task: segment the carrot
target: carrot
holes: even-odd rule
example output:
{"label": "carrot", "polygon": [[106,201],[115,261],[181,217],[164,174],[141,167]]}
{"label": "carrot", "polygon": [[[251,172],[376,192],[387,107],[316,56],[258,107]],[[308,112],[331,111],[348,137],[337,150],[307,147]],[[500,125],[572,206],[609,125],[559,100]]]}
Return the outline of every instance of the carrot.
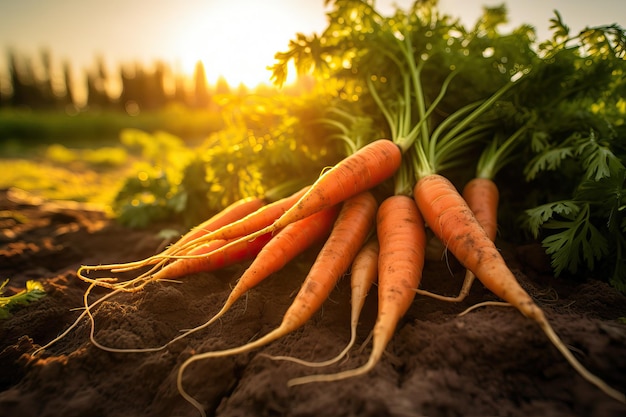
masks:
{"label": "carrot", "polygon": [[268,203],[265,199],[257,197],[248,197],[240,200],[228,206],[219,213],[195,227],[180,238],[171,248],[178,248],[203,236],[241,219],[246,216],[264,207],[274,203]]}
{"label": "carrot", "polygon": [[[468,182],[463,189],[462,195],[468,206],[474,214],[478,222],[483,228],[490,240],[495,241],[497,234],[497,217],[499,198],[499,191],[497,186],[491,179],[482,177],[476,177]],[[416,289],[417,294],[425,295],[442,301],[458,302],[463,301],[468,295],[475,278],[474,273],[468,269],[466,272],[462,287],[459,293],[456,297],[452,297],[439,295],[426,290]]]}
{"label": "carrot", "polygon": [[342,160],[330,169],[324,172],[294,205],[270,225],[240,239],[248,239],[266,233],[274,233],[289,224],[306,217],[316,212],[332,206],[368,190],[392,177],[400,167],[402,156],[401,148],[392,141],[385,139],[380,139],[368,144]]}
{"label": "carrot", "polygon": [[273,273],[281,269],[290,261],[329,234],[338,213],[340,207],[334,206],[289,225],[283,229],[266,244],[240,278],[232,290],[220,311],[204,324],[188,331],[174,340],[176,340],[191,333],[207,327],[224,315],[236,301],[248,291],[256,286]]}
{"label": "carrot", "polygon": [[[81,266],[78,270],[77,276],[82,280],[101,287],[128,292],[138,291],[152,281],[173,279],[198,272],[207,272],[248,259],[258,253],[261,248],[271,237],[267,235],[256,239],[248,245],[244,242],[240,245],[232,246],[227,254],[218,252],[215,256],[209,258],[208,254],[217,250],[229,242],[225,240],[216,240],[198,246],[187,252],[187,255],[167,255],[167,258],[160,261],[150,270],[128,281],[119,282],[114,278],[103,280],[99,278],[92,279],[83,275],[83,271],[89,271],[89,267]],[[115,268],[113,271],[118,272]]]}
{"label": "carrot", "polygon": [[366,238],[373,224],[377,205],[375,198],[368,191],[357,195],[345,201],[331,232],[310,270],[292,304],[287,310],[279,327],[257,340],[241,346],[220,351],[207,352],[194,355],[185,360],[179,369],[177,377],[177,386],[180,394],[205,416],[202,405],[185,391],[182,385],[182,377],[186,368],[195,361],[244,353],[265,345],[281,337],[302,326],[321,306],[327,298],[339,279],[347,270]]}
{"label": "carrot", "polygon": [[[433,231],[464,266],[474,272],[485,285],[489,289],[501,298],[511,302],[526,316],[536,319],[542,315],[541,311],[535,304],[527,293],[521,288],[504,262],[499,252],[462,197],[450,182],[445,178],[435,173],[424,177],[417,182],[414,189],[414,198],[425,220]],[[500,278],[495,273],[499,273],[501,277],[510,276],[512,280]]]}
{"label": "carrot", "polygon": [[359,319],[368,293],[372,285],[376,282],[378,275],[378,265],[379,245],[378,240],[374,237],[364,245],[356,256],[352,264],[350,272],[351,280],[351,333],[349,342],[343,350],[335,357],[325,361],[316,362],[312,362],[289,356],[276,356],[264,355],[273,360],[286,360],[310,367],[323,367],[335,363],[345,356],[350,350],[356,341]]}
{"label": "carrot", "polygon": [[[236,212],[228,211],[228,209],[196,227],[185,235],[167,250],[148,259],[171,259],[179,255],[185,255],[199,245],[212,240],[230,240],[248,234],[268,225],[288,209],[305,192],[308,186],[290,196],[270,203],[264,203],[265,200],[257,198],[258,202],[254,205],[255,199],[245,199],[230,206]],[[128,268],[125,263],[119,266],[111,265],[96,267],[100,269],[108,269],[115,273],[124,272],[137,267]],[[166,262],[160,262],[161,266]],[[208,253],[205,249],[204,253]]]}
{"label": "carrot", "polygon": [[222,240],[215,240],[196,247],[191,250],[185,255],[176,255],[174,261],[150,276],[150,280],[157,280],[172,279],[191,274],[201,272],[207,272],[214,271],[247,260],[254,258],[273,237],[268,233],[247,241],[240,241],[235,245],[231,245],[225,248],[228,241]]}
{"label": "carrot", "polygon": [[[219,250],[230,241],[222,240],[214,240],[195,247],[188,251],[186,255],[168,255],[166,259],[174,259],[174,262],[168,264],[163,268],[152,274],[163,262],[158,263],[155,268],[131,280],[120,283],[111,278],[101,278],[91,279],[83,275],[83,271],[87,271],[100,268],[96,267],[81,266],[76,275],[82,280],[92,285],[85,293],[85,310],[65,332],[38,350],[42,350],[52,345],[62,338],[87,315],[92,324],[91,339],[92,343],[103,350],[118,352],[145,352],[163,349],[166,345],[155,348],[127,349],[119,349],[107,347],[97,342],[94,337],[94,321],[90,310],[101,301],[118,293],[136,291],[142,288],[150,282],[157,280],[173,279],[188,274],[204,271],[211,271],[249,259],[257,255],[270,239],[271,234],[266,234],[251,240],[241,240],[237,244],[228,246],[225,250]],[[112,289],[111,293],[90,305],[86,298],[93,286],[100,286]],[[197,238],[187,234],[188,238],[182,237],[190,243]],[[243,200],[234,206],[246,205]],[[227,221],[226,216],[218,215],[223,221]],[[174,339],[180,339],[182,335]]]}
{"label": "carrot", "polygon": [[457,259],[468,269],[491,291],[499,297],[515,307],[524,315],[537,323],[552,343],[579,374],[588,381],[616,400],[626,403],[626,396],[613,388],[587,370],[573,355],[553,330],[543,311],[519,284],[490,237],[480,224],[463,198],[451,182],[436,173],[419,178],[414,188],[414,199],[426,222]]}
{"label": "carrot", "polygon": [[314,212],[339,203],[351,197],[368,190],[388,179],[397,171],[401,162],[401,150],[397,145],[387,139],[380,139],[369,144],[360,149],[355,153],[347,157],[322,175],[301,198],[297,203],[273,224],[274,229],[279,229],[299,218],[306,217]]}
{"label": "carrot", "polygon": [[180,238],[180,239],[160,253],[149,257],[143,260],[125,263],[104,265],[89,268],[89,270],[110,270],[115,273],[128,271],[136,269],[156,263],[168,255],[176,253],[178,249],[201,236],[209,231],[220,228],[245,216],[259,209],[267,204],[266,199],[259,197],[247,197],[239,200],[231,204],[215,215],[195,227]]}
{"label": "carrot", "polygon": [[499,200],[499,193],[497,185],[491,179],[476,177],[467,183],[464,188],[462,195],[478,221],[485,230],[490,240],[495,241],[497,234],[497,215]]}
{"label": "carrot", "polygon": [[251,213],[230,223],[225,224],[221,227],[198,236],[194,239],[187,242],[185,246],[181,246],[184,251],[191,244],[195,245],[213,240],[230,240],[248,235],[271,224],[298,201],[301,196],[310,188],[307,186],[290,196],[265,205]]}
{"label": "carrot", "polygon": [[409,308],[415,296],[414,288],[418,286],[421,279],[424,262],[426,239],[424,223],[415,203],[410,197],[403,195],[396,195],[386,199],[380,206],[377,216],[377,231],[380,247],[378,262],[378,313],[373,332],[373,347],[368,361],[360,367],[333,374],[312,375],[293,379],[288,382],[289,387],[312,382],[335,381],[368,373],[377,364],[390,340],[399,321]]}
{"label": "carrot", "polygon": [[[132,279],[120,283],[116,277],[96,278],[89,278],[85,274],[95,270],[103,270],[110,269],[110,265],[87,266],[83,265],[77,271],[77,277],[85,282],[116,291],[127,292],[136,292],[155,280],[169,280],[189,274],[203,271],[207,272],[248,259],[254,255],[271,237],[270,235],[260,236],[254,240],[254,244],[250,245],[243,241],[228,247],[228,252],[222,252],[213,257],[208,256],[230,242],[225,240],[214,241],[197,246],[190,252],[185,251],[186,255],[171,254],[167,255],[155,255],[155,257],[163,257],[151,269]],[[135,268],[123,268],[113,268],[111,272],[127,272]]]}
{"label": "carrot", "polygon": [[[478,223],[482,226],[490,240],[494,243],[497,235],[498,225],[497,220],[499,200],[499,191],[497,186],[491,178],[477,177],[468,182],[463,189],[462,196],[474,214]],[[476,275],[472,271],[467,270],[461,290],[457,298],[461,301],[468,295]]]}
{"label": "carrot", "polygon": [[[90,335],[91,342],[100,349],[118,353],[136,353],[157,351],[165,348],[174,342],[184,338],[197,331],[207,327],[223,316],[236,301],[250,289],[257,285],[272,273],[282,268],[285,264],[329,233],[338,212],[338,207],[332,207],[314,215],[292,224],[279,232],[275,237],[266,234],[252,242],[243,242],[239,245],[231,246],[224,254],[221,250],[216,250],[206,257],[188,259],[183,257],[170,264],[161,271],[168,279],[182,274],[198,272],[203,268],[210,270],[218,269],[235,262],[238,257],[242,255],[246,258],[255,257],[252,263],[236,284],[221,310],[205,323],[194,328],[186,330],[181,334],[160,347],[134,348],[125,348],[121,349],[102,345],[95,338],[95,323],[89,306],[85,298],[85,309],[91,322],[92,329]],[[203,246],[212,247],[224,244],[224,241],[212,241],[191,251],[200,253]],[[162,277],[157,277],[158,273],[153,276],[154,279],[166,279]]]}
{"label": "carrot", "polygon": [[[158,262],[158,266],[144,274],[142,278],[147,276],[171,259],[187,254],[196,247],[211,240],[230,240],[246,235],[270,224],[296,202],[309,187],[305,187],[291,196],[266,204],[262,198],[253,198],[243,199],[229,206],[217,215],[194,228],[166,250],[145,260],[130,263],[93,266],[84,266],[80,271],[109,270],[114,273],[124,272]],[[208,253],[205,248],[203,252]]]}
{"label": "carrot", "polygon": [[[246,241],[252,241],[264,234],[257,234],[252,238],[242,239],[234,243],[234,239],[246,235],[270,224],[296,202],[309,187],[304,188],[290,196],[262,206],[251,213],[245,214],[240,212],[243,216],[230,223],[225,223],[229,218],[220,214],[215,223],[210,223],[218,227],[215,231],[206,233],[209,223],[205,222],[202,227],[196,228],[167,250],[146,260],[132,263],[89,266],[81,266],[78,271],[78,277],[83,280],[104,287],[115,290],[120,288],[124,291],[136,291],[155,279],[164,279],[167,274],[163,270],[168,269],[171,278],[198,271],[216,269],[208,265],[215,260],[215,256],[208,256],[211,251],[226,245],[230,246],[222,253],[232,254],[247,247]],[[93,271],[109,270],[114,273],[126,272],[144,266],[154,264],[157,259],[156,265],[131,281],[122,284],[113,279],[107,280],[95,280],[88,278],[83,274]],[[165,265],[173,259],[186,257],[190,258],[197,257],[196,262],[178,263],[176,267],[159,269]],[[189,253],[203,244],[214,240],[229,241],[222,244],[213,244],[199,248],[195,255]],[[186,265],[191,268],[188,272],[174,273],[182,265]],[[251,209],[255,206],[236,202],[235,207],[246,206]],[[230,250],[231,242],[237,249]],[[249,249],[254,250],[251,245]]]}

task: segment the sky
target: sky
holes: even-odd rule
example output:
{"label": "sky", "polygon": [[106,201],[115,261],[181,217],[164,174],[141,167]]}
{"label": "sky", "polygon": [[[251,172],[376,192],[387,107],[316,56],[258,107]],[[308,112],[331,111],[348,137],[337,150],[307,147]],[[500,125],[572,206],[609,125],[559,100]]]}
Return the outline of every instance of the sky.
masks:
{"label": "sky", "polygon": [[[69,61],[75,74],[95,67],[96,57],[101,57],[113,71],[119,63],[139,62],[147,66],[159,59],[168,62],[175,71],[191,74],[195,64],[200,58],[205,66],[209,83],[214,83],[221,74],[232,85],[244,84],[251,85],[269,81],[271,73],[265,68],[273,63],[274,53],[287,49],[289,40],[298,32],[306,34],[319,33],[326,27],[324,0],[0,0],[0,76],[6,80],[6,51],[12,49],[36,61],[42,48],[48,48],[54,62]],[[556,8],[573,31],[578,31],[587,26],[616,23],[626,27],[626,8],[621,0],[576,1],[572,0],[439,0],[439,11],[460,18],[468,26],[473,24],[481,13],[483,5],[490,6],[505,4],[509,11],[510,28],[526,22],[535,26],[541,39],[548,36],[549,20]],[[406,9],[414,0],[376,0],[376,8],[384,14],[393,10],[392,4]]]}

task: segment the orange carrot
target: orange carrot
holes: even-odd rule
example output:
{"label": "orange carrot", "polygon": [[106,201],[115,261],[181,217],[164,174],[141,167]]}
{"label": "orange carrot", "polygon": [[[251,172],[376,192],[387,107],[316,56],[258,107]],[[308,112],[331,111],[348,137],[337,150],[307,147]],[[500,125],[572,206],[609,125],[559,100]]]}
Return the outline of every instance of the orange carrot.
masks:
{"label": "orange carrot", "polygon": [[376,282],[378,275],[378,267],[379,245],[378,241],[375,236],[367,242],[361,249],[355,258],[350,269],[351,285],[351,333],[349,342],[343,350],[335,357],[325,361],[313,362],[289,356],[275,356],[265,355],[272,360],[285,360],[311,367],[323,367],[335,363],[345,356],[350,350],[356,341],[359,319],[368,293],[372,285]]}
{"label": "orange carrot", "polygon": [[240,200],[228,206],[219,213],[195,227],[180,238],[173,246],[180,247],[198,238],[239,220],[244,217],[264,207],[273,203],[268,204],[265,199],[257,197],[248,197]]}
{"label": "orange carrot", "polygon": [[[497,185],[489,178],[476,177],[467,183],[464,188],[462,195],[478,222],[485,230],[490,240],[495,241],[497,234],[497,217],[499,198],[499,191]],[[468,295],[475,278],[474,273],[468,269],[466,272],[462,287],[459,293],[456,297],[452,297],[439,295],[426,290],[416,289],[417,293],[441,300],[452,302],[459,302],[464,300]]]}
{"label": "orange carrot", "polygon": [[463,198],[449,180],[437,174],[430,174],[419,179],[414,188],[414,198],[427,224],[459,261],[468,269],[491,291],[499,297],[515,307],[524,315],[537,323],[552,343],[579,374],[588,381],[616,400],[626,403],[626,396],[613,388],[584,368],[555,333],[542,310],[519,284],[490,237],[480,224]]}
{"label": "orange carrot", "polygon": [[257,210],[266,205],[266,199],[259,197],[247,197],[239,200],[231,204],[215,215],[189,231],[173,244],[160,253],[149,257],[143,260],[118,264],[100,265],[96,267],[88,268],[84,268],[90,270],[109,270],[115,273],[124,272],[155,264],[160,262],[163,258],[175,253],[183,246],[196,239],[209,231],[218,229],[247,215]]}
{"label": "orange carrot", "polygon": [[[164,278],[167,274],[162,270],[167,269],[171,274],[169,278],[195,272],[203,270],[216,269],[209,266],[209,259],[216,259],[213,256],[209,257],[210,249],[215,249],[227,245],[229,249],[231,245],[238,247],[230,252],[231,255],[248,246],[244,241],[253,241],[253,238],[243,238],[236,242],[235,239],[253,232],[270,224],[290,207],[304,194],[308,187],[304,188],[290,196],[262,206],[256,210],[246,215],[241,211],[238,212],[243,216],[229,223],[225,223],[231,216],[218,215],[217,221],[210,224],[218,227],[213,231],[207,231],[209,227],[207,222],[187,234],[179,241],[162,253],[151,257],[145,260],[131,263],[90,266],[81,266],[78,272],[78,277],[87,282],[112,289],[118,289],[122,284],[111,281],[94,280],[86,277],[84,273],[95,271],[108,270],[114,273],[126,272],[143,266],[156,264],[153,268],[133,279],[131,284],[123,283],[128,291],[135,291],[144,286],[156,276]],[[196,257],[200,254],[206,255],[203,262],[199,259],[186,265],[193,267],[188,272],[178,273],[171,273],[186,263],[177,263],[177,267],[159,269],[174,259],[189,256],[194,257],[190,252],[201,245],[212,240],[229,241],[219,245],[213,244],[204,247],[196,252]],[[254,208],[252,204],[236,203],[235,207]],[[223,250],[220,254],[229,253],[230,250]],[[253,237],[261,237],[263,232]],[[136,282],[141,284],[135,286]],[[255,247],[251,246],[251,250]]]}
{"label": "orange carrot", "polygon": [[257,340],[241,346],[220,351],[207,352],[190,356],[180,367],[177,378],[177,387],[182,396],[201,412],[202,416],[206,415],[201,404],[191,396],[184,391],[182,384],[182,376],[186,368],[195,361],[244,353],[265,345],[302,326],[321,306],[327,298],[341,276],[346,272],[366,238],[373,224],[377,205],[375,198],[368,192],[364,192],[345,201],[329,237],[317,257],[292,304],[286,312],[279,327]]}
{"label": "orange carrot", "polygon": [[[114,273],[124,272],[144,266],[153,264],[158,262],[158,266],[143,276],[147,276],[176,256],[188,255],[195,247],[212,240],[231,240],[256,231],[270,224],[296,202],[304,193],[308,187],[301,190],[288,197],[269,203],[263,199],[254,197],[243,199],[231,205],[215,216],[192,229],[175,243],[164,251],[145,260],[130,263],[103,265],[82,268],[86,271],[101,270],[109,270]],[[208,253],[205,248],[202,253]]]}
{"label": "orange carrot", "polygon": [[[265,205],[253,212],[233,222],[225,224],[221,227],[198,236],[196,239],[188,241],[186,245],[193,244],[197,244],[213,240],[230,240],[251,234],[269,225],[286,212],[290,208],[305,194],[309,187],[307,186],[290,196]],[[181,248],[185,249],[185,245]]]}
{"label": "orange carrot", "polygon": [[[479,223],[483,228],[491,241],[495,242],[498,226],[497,220],[499,200],[499,191],[497,185],[489,178],[476,177],[468,182],[463,189],[462,195]],[[461,290],[458,296],[459,301],[464,299],[468,295],[476,275],[472,271],[467,270]]]}
{"label": "orange carrot", "polygon": [[346,200],[351,197],[368,190],[388,179],[398,170],[401,162],[401,149],[390,140],[380,139],[369,144],[360,149],[355,153],[347,157],[323,174],[302,197],[297,203],[273,224],[273,229],[279,229],[299,218],[303,218],[315,212]]}
{"label": "orange carrot", "polygon": [[[471,270],[489,289],[501,298],[509,301],[528,317],[535,318],[542,316],[542,312],[535,304],[530,297],[519,285],[505,263],[493,242],[479,223],[469,207],[455,188],[446,178],[436,174],[432,174],[424,177],[417,182],[414,189],[414,198],[425,220],[429,226],[445,245],[466,268]],[[512,278],[512,280],[504,279],[504,276]]]}
{"label": "orange carrot", "polygon": [[499,200],[499,193],[497,185],[490,178],[481,178],[477,177],[468,182],[464,187],[462,195],[478,221],[485,230],[490,240],[495,241],[497,234],[497,216]]}
{"label": "orange carrot", "polygon": [[176,340],[191,333],[207,327],[224,315],[236,301],[248,291],[256,286],[273,273],[283,268],[288,262],[325,237],[329,234],[339,211],[339,206],[334,206],[292,224],[283,229],[267,243],[242,275],[232,290],[220,311],[204,324],[188,331],[174,340]]}
{"label": "orange carrot", "polygon": [[125,292],[136,292],[151,282],[159,280],[170,280],[194,273],[214,271],[221,268],[254,258],[271,238],[271,234],[267,233],[253,239],[247,240],[239,240],[230,245],[231,241],[218,240],[209,242],[194,248],[185,255],[168,255],[167,260],[175,260],[159,269],[166,261],[161,261],[148,271],[128,281],[118,282],[114,279],[89,278],[83,274],[93,269],[88,266],[81,266],[77,272],[77,278],[89,283],[114,290],[119,290]]}
{"label": "orange carrot", "polygon": [[235,245],[231,245],[225,248],[228,241],[222,240],[218,240],[209,242],[194,248],[185,255],[176,256],[174,262],[168,264],[163,268],[150,276],[150,280],[157,280],[172,279],[195,273],[214,271],[247,260],[254,258],[270,240],[273,237],[269,233],[247,241],[240,241]]}
{"label": "orange carrot", "polygon": [[[186,337],[195,332],[207,327],[223,316],[238,299],[251,289],[273,273],[279,270],[291,260],[311,246],[325,237],[330,231],[340,209],[337,205],[290,225],[273,237],[259,250],[251,264],[238,281],[220,311],[202,325],[187,330],[160,347],[130,348],[121,349],[102,345],[95,339],[93,330],[94,324],[92,316],[88,312],[92,325],[91,340],[94,345],[106,351],[122,353],[138,353],[162,350],[172,343]],[[168,279],[181,274],[203,267],[214,269],[223,267],[222,263],[226,260],[232,261],[236,258],[217,250],[210,254],[207,259],[203,258],[180,258],[162,270]],[[193,250],[194,253],[204,246],[214,246],[223,245],[223,240],[210,242]],[[255,240],[268,239],[272,235],[266,234]],[[253,242],[241,242],[242,247],[245,243],[253,244],[257,250]],[[85,310],[89,312],[91,308],[86,304]],[[228,248],[228,253],[238,245]],[[246,252],[243,247],[241,253]]]}
{"label": "orange carrot", "polygon": [[409,196],[396,195],[386,199],[380,206],[377,216],[377,231],[380,247],[378,262],[378,297],[379,303],[377,319],[373,332],[373,347],[368,361],[361,367],[333,374],[312,375],[293,379],[288,382],[289,386],[322,381],[334,381],[361,375],[367,373],[377,364],[394,333],[396,326],[410,306],[415,296],[414,288],[418,286],[421,279],[424,262],[426,239],[424,223],[415,203]]}
{"label": "orange carrot", "polygon": [[270,225],[252,234],[241,238],[246,239],[269,232],[274,233],[287,225],[326,208],[342,202],[360,193],[370,189],[390,178],[395,174],[401,165],[402,151],[394,142],[386,139],[380,139],[370,143],[344,159],[322,174],[300,199],[288,210]]}

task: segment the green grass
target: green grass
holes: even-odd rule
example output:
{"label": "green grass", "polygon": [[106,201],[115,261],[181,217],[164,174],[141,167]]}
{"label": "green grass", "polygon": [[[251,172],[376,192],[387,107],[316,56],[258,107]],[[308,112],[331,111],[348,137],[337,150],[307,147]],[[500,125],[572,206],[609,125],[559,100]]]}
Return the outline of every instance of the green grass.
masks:
{"label": "green grass", "polygon": [[92,203],[100,207],[110,214],[111,210],[110,205],[128,175],[132,173],[133,159],[122,147],[105,147],[98,149],[73,150],[57,144],[48,146],[41,154],[33,155],[27,158],[10,158],[0,159],[0,170],[3,174],[0,178],[0,188],[16,187],[28,191],[45,198],[59,200],[67,200]]}
{"label": "green grass", "polygon": [[0,156],[15,156],[37,146],[58,143],[74,147],[92,147],[100,145],[117,143],[121,130],[128,128],[134,128],[148,132],[165,131],[181,138],[186,142],[192,142],[203,138],[223,127],[222,117],[219,112],[203,110],[193,110],[173,106],[158,111],[141,113],[136,116],[131,116],[123,112],[113,111],[102,112],[96,111],[81,112],[74,115],[57,111],[36,111],[8,109],[0,109]]}
{"label": "green grass", "polygon": [[16,187],[46,198],[94,203],[112,214],[111,204],[127,178],[136,174],[136,167],[145,157],[120,144],[120,138],[125,130],[132,129],[147,132],[167,132],[182,139],[183,143],[192,144],[202,140],[212,133],[221,130],[223,126],[222,116],[219,112],[171,106],[165,109],[153,112],[145,112],[135,116],[115,111],[85,111],[73,115],[58,111],[36,111],[0,108],[0,188]]}

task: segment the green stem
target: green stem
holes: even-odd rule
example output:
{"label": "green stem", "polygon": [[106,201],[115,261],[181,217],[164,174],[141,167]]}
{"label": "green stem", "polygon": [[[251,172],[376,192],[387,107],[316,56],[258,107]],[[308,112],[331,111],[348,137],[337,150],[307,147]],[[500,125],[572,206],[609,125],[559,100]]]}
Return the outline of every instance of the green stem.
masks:
{"label": "green stem", "polygon": [[[384,104],[377,91],[370,77],[366,79],[367,81],[368,88],[374,100],[386,119],[391,131],[391,138],[395,143],[398,136],[397,127],[394,119],[388,107]],[[404,151],[405,149],[401,147]]]}
{"label": "green stem", "polygon": [[425,60],[420,60],[419,64],[416,65],[412,50],[412,44],[409,36],[405,33],[405,48],[402,49],[406,57],[409,66],[415,95],[415,100],[417,105],[418,119],[420,123],[421,133],[421,142],[424,149],[428,149],[429,137],[429,128],[426,113],[425,96],[422,88],[421,77],[421,72],[425,64]]}
{"label": "green stem", "polygon": [[524,125],[507,138],[505,142],[498,146],[498,142],[495,138],[482,153],[477,166],[476,178],[484,178],[493,179],[497,173],[508,159],[518,140],[528,128],[528,125]]}
{"label": "green stem", "polygon": [[491,97],[484,101],[479,106],[460,122],[453,127],[442,139],[443,143],[447,141],[451,138],[455,136],[464,129],[481,115],[488,109],[514,85],[517,83],[515,82],[509,82],[504,86],[494,93]]}
{"label": "green stem", "polygon": [[488,133],[490,129],[490,126],[485,125],[475,128],[469,129],[458,136],[461,143],[457,145],[451,144],[449,148],[445,152],[441,152],[438,160],[436,160],[435,166],[438,172],[456,166],[468,163],[467,155],[470,145],[477,142],[485,137]]}
{"label": "green stem", "polygon": [[321,118],[316,120],[320,123],[324,123],[329,125],[335,127],[341,131],[342,133],[347,135],[349,133],[349,129],[342,123],[336,120],[328,118]]}
{"label": "green stem", "polygon": [[[413,54],[413,49],[409,34],[404,33],[404,42],[400,43],[402,53],[403,53],[410,71],[407,71],[410,75],[415,95],[415,101],[417,106],[418,122],[407,134],[407,146],[412,146],[416,151],[413,158],[414,171],[419,177],[427,175],[433,172],[426,150],[430,141],[429,134],[428,116],[432,110],[426,111],[425,97],[422,89],[421,76],[421,72],[425,64],[423,60],[416,64]],[[420,142],[416,143],[417,137],[421,134]]]}
{"label": "green stem", "polygon": [[355,153],[358,149],[357,145],[354,142],[349,136],[342,134],[336,133],[338,134],[333,134],[328,136],[328,139],[333,140],[338,140],[343,141],[346,145],[348,149],[346,153],[348,154],[346,155],[351,155]]}
{"label": "green stem", "polygon": [[451,139],[449,136],[439,139],[439,137],[443,135],[445,131],[464,117],[473,111],[482,104],[482,100],[477,102],[471,103],[464,106],[448,116],[437,126],[431,135],[431,140],[440,146],[444,145],[446,140]]}

